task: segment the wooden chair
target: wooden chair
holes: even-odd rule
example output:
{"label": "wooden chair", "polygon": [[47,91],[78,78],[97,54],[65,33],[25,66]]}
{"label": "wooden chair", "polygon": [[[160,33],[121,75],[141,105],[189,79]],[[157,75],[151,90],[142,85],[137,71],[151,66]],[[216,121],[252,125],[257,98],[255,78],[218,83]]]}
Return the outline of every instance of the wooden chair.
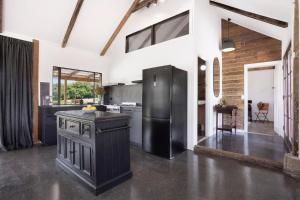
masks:
{"label": "wooden chair", "polygon": [[263,123],[267,121],[268,123],[269,121],[268,117],[269,109],[269,103],[267,103],[259,102],[257,105],[259,112],[255,112],[256,117],[256,121],[262,121]]}

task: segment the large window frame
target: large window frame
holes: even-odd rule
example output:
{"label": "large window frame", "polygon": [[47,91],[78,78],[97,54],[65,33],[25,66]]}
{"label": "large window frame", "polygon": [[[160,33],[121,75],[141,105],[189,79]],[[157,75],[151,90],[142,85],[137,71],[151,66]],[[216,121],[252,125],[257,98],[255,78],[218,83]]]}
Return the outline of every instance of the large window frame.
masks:
{"label": "large window frame", "polygon": [[[190,34],[190,26],[189,28],[190,20],[190,11],[188,10],[184,12],[169,18],[155,24],[148,26],[145,28],[141,30],[135,32],[126,36],[126,44],[125,53],[129,53],[140,49],[164,42],[181,37],[185,36]],[[161,42],[156,42],[156,27],[169,22],[175,19],[182,17],[183,16],[187,16],[188,18],[189,23],[188,24],[188,29],[187,31],[188,33],[181,36],[175,37],[171,39],[166,40]],[[137,49],[131,50],[130,49],[129,39],[132,37],[137,35],[147,30],[151,30],[151,36],[150,34],[151,41],[149,46],[142,47]]]}
{"label": "large window frame", "polygon": [[292,60],[292,56],[291,43],[290,43],[285,53],[283,60],[283,91],[284,111],[284,133],[285,143],[290,151],[292,150],[292,144],[294,141],[293,135],[294,127],[294,117],[293,96],[294,98],[293,89],[293,73]]}
{"label": "large window frame", "polygon": [[[62,70],[67,70],[79,73],[81,72],[84,73],[90,73],[92,77],[88,79],[92,79],[94,81],[90,81],[91,83],[93,82],[93,90],[92,88],[93,96],[93,102],[91,103],[95,104],[96,103],[96,99],[97,97],[95,92],[96,86],[102,87],[102,73],[76,69],[71,68],[67,68],[63,67],[53,66],[52,75],[52,98],[54,98],[53,94],[54,92],[55,77],[56,79],[57,77],[57,103],[53,103],[55,104],[53,105],[77,105],[81,103],[64,103],[62,104],[62,98],[61,100],[62,92],[62,81],[66,79],[63,79],[62,76]],[[97,80],[96,82],[96,76],[100,81],[98,82]],[[57,76],[54,76],[55,71],[57,74]],[[82,81],[80,82],[84,82],[86,81]],[[71,80],[73,79],[68,79]],[[88,104],[90,103],[85,103]]]}

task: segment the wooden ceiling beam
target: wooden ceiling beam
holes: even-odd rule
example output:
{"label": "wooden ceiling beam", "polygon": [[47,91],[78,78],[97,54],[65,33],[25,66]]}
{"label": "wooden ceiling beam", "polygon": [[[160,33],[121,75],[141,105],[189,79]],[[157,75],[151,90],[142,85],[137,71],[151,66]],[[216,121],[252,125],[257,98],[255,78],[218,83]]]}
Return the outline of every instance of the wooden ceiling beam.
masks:
{"label": "wooden ceiling beam", "polygon": [[75,70],[69,74],[69,76],[70,78],[80,72],[77,70]]}
{"label": "wooden ceiling beam", "polygon": [[110,38],[101,52],[101,54],[99,55],[103,56],[105,55],[107,51],[110,47],[113,42],[123,27],[133,12],[133,11],[136,7],[140,1],[141,0],[134,0],[130,7],[121,21]]}
{"label": "wooden ceiling beam", "polygon": [[62,43],[62,48],[65,48],[67,44],[72,31],[79,14],[81,8],[83,4],[84,0],[78,0],[74,11],[70,21],[66,32]]}
{"label": "wooden ceiling beam", "polygon": [[0,0],[0,33],[4,32],[3,31],[3,23],[4,13],[3,8],[4,10],[3,5],[3,1],[5,0]]}
{"label": "wooden ceiling beam", "polygon": [[237,8],[227,5],[223,4],[210,0],[210,5],[212,5],[229,11],[245,16],[251,18],[267,23],[284,28],[286,28],[288,27],[288,23],[283,21],[268,17],[257,14],[250,12]]}
{"label": "wooden ceiling beam", "polygon": [[135,12],[145,7],[149,7],[150,5],[155,3],[156,4],[158,0],[143,0],[135,7],[136,8],[132,11]]}

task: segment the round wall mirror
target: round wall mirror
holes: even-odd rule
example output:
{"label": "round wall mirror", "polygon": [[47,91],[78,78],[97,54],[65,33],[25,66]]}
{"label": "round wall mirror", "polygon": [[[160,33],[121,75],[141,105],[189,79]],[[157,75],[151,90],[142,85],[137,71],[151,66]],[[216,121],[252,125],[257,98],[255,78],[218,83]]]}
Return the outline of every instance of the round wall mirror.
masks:
{"label": "round wall mirror", "polygon": [[213,89],[215,97],[218,97],[220,93],[220,65],[219,60],[216,56],[216,58],[214,58],[213,65]]}

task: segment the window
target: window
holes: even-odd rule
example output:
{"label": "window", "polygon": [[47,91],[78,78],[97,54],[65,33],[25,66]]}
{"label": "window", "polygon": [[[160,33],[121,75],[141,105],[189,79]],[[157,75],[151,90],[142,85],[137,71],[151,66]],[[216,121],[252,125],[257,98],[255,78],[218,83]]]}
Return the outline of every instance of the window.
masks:
{"label": "window", "polygon": [[127,36],[126,39],[126,53],[146,47],[153,45],[173,39],[184,36],[189,34],[189,11],[180,14],[153,25],[137,32]]}
{"label": "window", "polygon": [[186,35],[190,34],[189,33],[189,16],[188,14],[184,14],[171,19],[161,23],[154,26],[155,34],[155,42],[156,44]]}
{"label": "window", "polygon": [[53,99],[53,104],[60,105],[65,104],[63,105],[81,104],[96,103],[99,99],[95,93],[95,89],[102,86],[102,75],[103,74],[99,73],[72,69],[57,67],[53,67],[52,93]]}
{"label": "window", "polygon": [[127,39],[127,52],[128,52],[140,49],[146,47],[150,46],[151,44],[152,31],[151,28],[150,28],[143,30],[137,33],[135,33],[129,37]]}

